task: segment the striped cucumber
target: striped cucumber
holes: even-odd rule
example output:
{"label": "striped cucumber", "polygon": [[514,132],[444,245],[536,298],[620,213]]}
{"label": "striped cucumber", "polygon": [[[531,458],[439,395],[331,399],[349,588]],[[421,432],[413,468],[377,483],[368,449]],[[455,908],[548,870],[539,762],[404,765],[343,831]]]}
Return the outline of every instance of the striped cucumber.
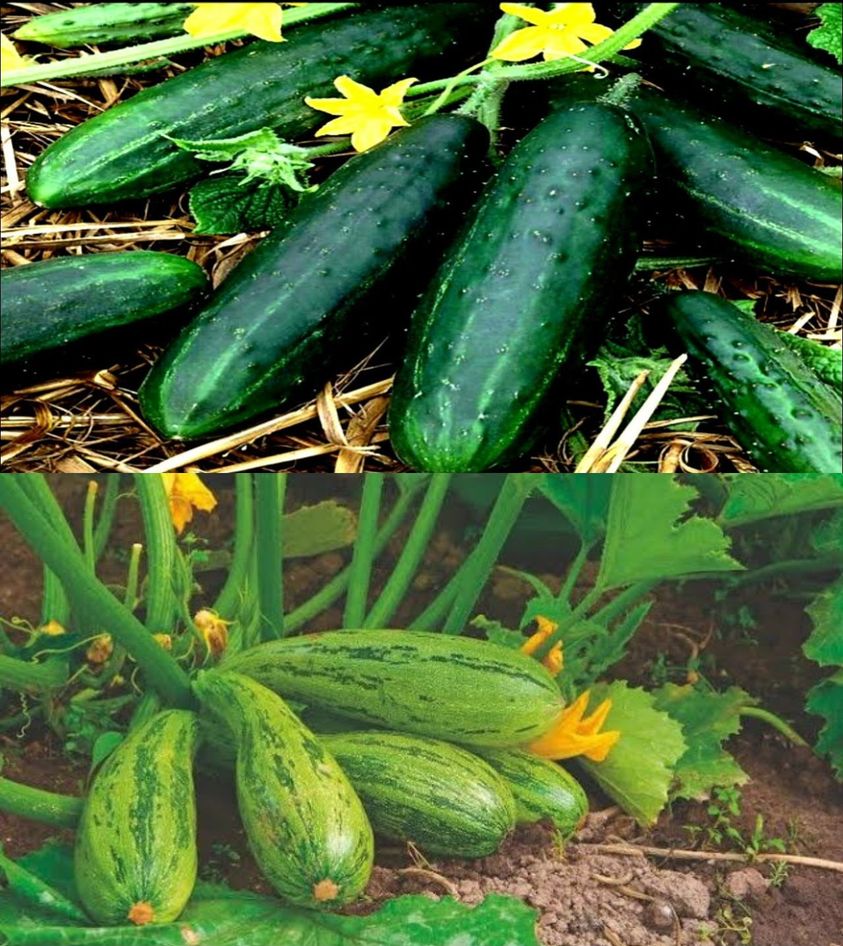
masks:
{"label": "striped cucumber", "polygon": [[376,834],[388,839],[414,842],[426,853],[450,857],[476,858],[495,852],[515,824],[515,801],[507,784],[488,764],[474,754],[445,742],[392,732],[364,731],[319,737],[345,771],[363,803]]}
{"label": "striped cucumber", "polygon": [[514,650],[482,640],[420,631],[346,630],[283,639],[262,644],[228,658],[223,668],[250,676],[287,698],[298,700],[306,705],[387,728],[464,744],[502,747],[524,745],[551,729],[558,719],[564,705],[555,680],[538,661]]}
{"label": "striped cucumber", "polygon": [[149,422],[167,436],[189,439],[216,432],[259,414],[314,395],[338,368],[347,368],[366,353],[365,345],[393,327],[397,298],[414,298],[431,252],[457,224],[488,146],[488,136],[479,122],[456,114],[423,118],[375,148],[348,161],[315,194],[304,197],[295,211],[234,270],[204,309],[157,363],[140,391],[141,405]]}
{"label": "striped cucumber", "polygon": [[477,750],[479,755],[507,782],[515,798],[518,823],[533,823],[544,820],[550,821],[563,839],[569,838],[583,823],[588,813],[588,799],[579,782],[557,763],[539,757],[527,752],[515,750]]}
{"label": "striped cucumber", "polygon": [[184,22],[194,9],[196,3],[94,3],[33,17],[13,34],[16,39],[52,45],[58,48],[123,42],[160,36],[175,35],[182,32]]}
{"label": "striped cucumber", "polygon": [[574,374],[601,334],[638,253],[643,194],[652,174],[650,147],[636,120],[612,105],[585,103],[555,112],[538,125],[513,150],[488,188],[461,239],[455,244],[414,315],[405,357],[397,375],[390,411],[390,436],[401,460],[421,471],[483,471],[523,452],[563,370],[567,376]]}
{"label": "striped cucumber", "polygon": [[[34,203],[51,208],[78,207],[139,198],[164,191],[203,173],[203,164],[169,139],[197,140],[231,138],[267,126],[284,138],[295,139],[312,132],[325,118],[305,103],[305,96],[334,95],[333,80],[344,72],[371,86],[390,82],[401,76],[422,74],[431,68],[440,75],[476,52],[474,35],[481,36],[487,16],[479,4],[436,4],[392,6],[357,12],[328,23],[297,26],[283,43],[257,41],[214,58],[147,89],[73,128],[40,155],[27,175],[27,190]],[[459,43],[455,37],[470,36],[469,43]]]}
{"label": "striped cucumber", "polygon": [[336,760],[280,698],[258,682],[241,674],[212,671],[201,673],[193,687],[204,708],[227,724],[237,743],[236,776],[238,804],[247,838],[256,862],[279,895],[295,905],[317,908],[336,907],[354,900],[363,892],[370,876],[373,859],[373,833],[361,802]]}
{"label": "striped cucumber", "polygon": [[74,856],[74,878],[82,905],[93,920],[104,925],[163,923],[177,919],[191,894],[197,874],[196,819],[192,766],[199,733],[197,715],[181,709],[161,712],[133,732],[111,753],[95,776],[84,805],[77,832]]}
{"label": "striped cucumber", "polygon": [[722,298],[703,292],[678,292],[665,297],[660,311],[670,320],[692,360],[689,365],[703,387],[712,394],[712,405],[753,460],[765,472],[787,472],[843,473],[843,402],[781,341],[780,334]]}

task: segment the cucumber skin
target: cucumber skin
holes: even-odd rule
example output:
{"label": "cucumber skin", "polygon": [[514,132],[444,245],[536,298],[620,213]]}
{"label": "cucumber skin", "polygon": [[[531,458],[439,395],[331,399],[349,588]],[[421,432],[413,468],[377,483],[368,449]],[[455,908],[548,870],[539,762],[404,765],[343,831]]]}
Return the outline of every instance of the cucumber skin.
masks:
{"label": "cucumber skin", "polygon": [[82,257],[65,257],[4,269],[0,275],[2,340],[0,347],[0,364],[8,364],[107,330],[123,326],[186,306],[196,300],[208,287],[207,276],[202,268],[188,259],[164,252],[134,251],[92,254]]}
{"label": "cucumber skin", "polygon": [[579,104],[548,116],[515,147],[485,192],[462,238],[458,240],[413,316],[405,358],[397,374],[390,412],[390,432],[394,450],[405,463],[420,471],[481,472],[521,452],[563,364],[575,368],[599,339],[601,326],[633,266],[638,251],[642,196],[653,175],[649,145],[637,122],[619,108],[600,104]]}
{"label": "cucumber skin", "polygon": [[[362,805],[344,772],[319,739],[304,726],[282,699],[254,680],[239,674],[210,671],[199,674],[193,688],[204,708],[228,724],[237,742],[236,777],[238,805],[249,844],[259,868],[280,895],[295,905],[323,909],[354,901],[363,891],[371,874],[374,852],[372,829]],[[336,886],[334,897],[320,897],[318,892],[326,881]]]}
{"label": "cucumber skin", "polygon": [[91,44],[115,43],[159,36],[174,35],[182,32],[183,23],[195,8],[194,3],[98,3],[34,17],[13,34],[17,40],[38,42],[62,48]]}
{"label": "cucumber skin", "polygon": [[555,680],[539,662],[519,652],[486,641],[422,631],[344,630],[282,639],[258,645],[224,660],[223,669],[250,676],[282,695],[311,707],[386,728],[472,746],[510,747],[528,744],[556,724],[564,705]]}
{"label": "cucumber skin", "polygon": [[140,389],[140,399],[147,421],[167,436],[188,439],[211,434],[300,398],[312,397],[336,367],[349,363],[349,350],[358,348],[377,322],[391,329],[395,305],[372,302],[370,293],[400,272],[414,285],[408,267],[418,268],[419,259],[445,240],[442,231],[458,221],[457,209],[474,189],[467,178],[481,167],[489,136],[478,122],[462,116],[446,115],[421,119],[375,148],[348,161],[314,194],[305,197],[281,227],[273,231],[229,276],[204,309],[160,359]]}
{"label": "cucumber skin", "polygon": [[843,397],[843,353],[838,349],[833,349],[815,340],[779,330],[777,337],[800,358],[802,362],[816,374],[818,378],[831,388],[839,397]]}
{"label": "cucumber skin", "polygon": [[[78,207],[139,198],[164,191],[208,171],[206,166],[164,136],[194,140],[229,138],[271,126],[283,139],[295,139],[316,129],[326,118],[306,104],[303,98],[336,95],[332,80],[347,72],[363,83],[377,85],[435,66],[437,72],[462,59],[455,36],[483,33],[476,20],[482,7],[477,4],[431,4],[424,7],[408,5],[355,13],[326,24],[321,22],[296,27],[282,44],[259,41],[217,57],[147,89],[75,127],[38,156],[27,176],[27,193],[36,204],[51,208]],[[466,47],[463,55],[470,56],[474,50]]]}
{"label": "cucumber skin", "polygon": [[415,842],[424,852],[447,857],[476,858],[494,853],[515,825],[515,801],[507,784],[489,765],[476,755],[445,742],[392,732],[366,731],[319,737],[342,767],[362,800],[376,834],[392,840]]}
{"label": "cucumber skin", "polygon": [[670,194],[667,185],[685,199],[691,226],[698,221],[737,257],[760,266],[772,274],[838,281],[843,273],[843,195],[839,186],[802,162],[772,148],[719,119],[712,118],[648,90],[640,90],[629,103],[629,108],[642,121],[654,145],[659,179],[665,187],[664,200],[669,207]]}
{"label": "cucumber skin", "polygon": [[778,333],[723,299],[704,292],[680,292],[661,301],[661,312],[671,321],[690,356],[689,367],[704,386],[713,389],[715,408],[762,472],[805,473],[843,473],[843,403],[780,339]]}

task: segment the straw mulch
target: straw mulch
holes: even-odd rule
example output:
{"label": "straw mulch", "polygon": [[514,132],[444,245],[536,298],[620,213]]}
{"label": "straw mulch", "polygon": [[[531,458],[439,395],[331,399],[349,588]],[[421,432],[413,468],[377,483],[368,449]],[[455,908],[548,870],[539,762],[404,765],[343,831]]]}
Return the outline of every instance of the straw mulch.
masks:
{"label": "straw mulch", "polygon": [[[2,388],[2,463],[6,472],[49,471],[72,472],[201,469],[211,472],[272,469],[305,472],[358,472],[363,469],[398,472],[404,469],[391,452],[385,418],[394,366],[378,351],[326,385],[314,401],[218,440],[197,445],[162,441],[137,414],[136,390],[160,350],[149,344],[118,363],[103,362],[23,389]],[[42,150],[71,127],[143,88],[222,50],[186,53],[165,71],[91,79],[65,79],[2,90],[2,190],[3,266],[14,266],[64,255],[144,248],[183,254],[207,268],[216,286],[257,240],[260,234],[213,237],[193,235],[184,192],[106,210],[50,211],[37,208],[27,199],[23,185],[27,169]],[[631,410],[604,433],[604,450],[596,450],[588,470],[614,470],[622,460],[637,469],[653,471],[753,471],[752,465],[716,417],[708,415],[669,422],[650,421],[656,402],[635,419]],[[722,287],[730,298],[763,299],[763,317],[781,327],[841,347],[841,288],[827,285],[788,284],[716,267],[655,273],[652,278],[689,287]],[[592,443],[604,427],[604,406],[595,385],[579,396],[569,390],[567,407],[576,423],[545,442],[542,449],[513,469],[526,472],[573,472],[572,436]],[[11,34],[29,15],[61,8],[61,4],[14,3],[3,6],[3,31]],[[620,315],[633,311],[648,299],[640,283]],[[32,48],[23,51],[58,57],[73,54]],[[811,152],[817,164],[834,157]],[[669,255],[671,247],[659,244],[658,255]]]}

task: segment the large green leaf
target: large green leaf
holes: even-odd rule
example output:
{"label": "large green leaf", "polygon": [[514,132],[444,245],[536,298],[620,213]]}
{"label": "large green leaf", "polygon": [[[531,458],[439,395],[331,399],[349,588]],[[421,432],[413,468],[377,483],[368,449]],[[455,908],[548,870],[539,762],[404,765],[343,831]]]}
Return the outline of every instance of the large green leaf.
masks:
{"label": "large green leaf", "polygon": [[668,801],[668,792],[674,777],[674,768],[687,749],[680,724],[663,711],[656,708],[654,696],[639,688],[631,688],[623,680],[593,688],[590,710],[607,697],[612,699],[612,706],[604,730],[620,730],[621,736],[605,761],[597,763],[582,759],[581,764],[602,789],[643,826],[652,824]]}
{"label": "large green leaf", "polygon": [[843,666],[843,576],[816,597],[806,610],[813,622],[813,631],[802,647],[805,656],[823,666]]}
{"label": "large green leaf", "polygon": [[826,51],[836,59],[838,63],[843,63],[843,42],[840,35],[843,30],[843,11],[839,2],[820,4],[814,12],[820,17],[820,25],[812,30],[807,37],[808,43],[816,48]]}
{"label": "large green leaf", "polygon": [[843,474],[772,474],[757,476],[737,475],[729,479],[729,495],[718,521],[727,529],[748,523],[773,517],[843,506]]}
{"label": "large green leaf", "polygon": [[812,531],[811,542],[814,550],[820,553],[839,553],[841,557],[841,565],[843,565],[843,509],[838,509]]}
{"label": "large green leaf", "polygon": [[695,516],[686,518],[692,501],[697,498],[697,491],[668,476],[615,476],[609,510],[608,525],[597,583],[597,587],[604,590],[639,582],[683,577],[706,572],[735,570],[744,567],[728,555],[729,540],[714,521]]}
{"label": "large green leaf", "polygon": [[282,533],[283,553],[285,557],[301,557],[317,555],[349,546],[354,542],[357,530],[357,521],[355,513],[347,507],[333,501],[327,501],[309,506],[303,506],[289,514],[284,515]]}
{"label": "large green leaf", "polygon": [[820,733],[816,746],[817,753],[828,756],[839,779],[843,780],[843,669],[815,686],[808,692],[807,709],[812,713],[825,717],[826,722]]}
{"label": "large green leaf", "polygon": [[562,512],[576,529],[583,543],[589,547],[605,531],[611,493],[615,477],[611,474],[603,474],[572,476],[564,474],[547,474],[542,478],[540,489]]}

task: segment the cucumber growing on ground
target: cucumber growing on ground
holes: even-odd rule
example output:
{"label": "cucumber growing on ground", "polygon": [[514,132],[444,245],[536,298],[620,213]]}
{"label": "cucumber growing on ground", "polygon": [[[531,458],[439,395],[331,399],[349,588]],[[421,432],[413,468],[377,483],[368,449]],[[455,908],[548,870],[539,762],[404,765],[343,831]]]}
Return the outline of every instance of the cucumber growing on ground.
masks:
{"label": "cucumber growing on ground", "polygon": [[534,431],[539,412],[545,405],[562,368],[573,374],[598,340],[637,255],[644,193],[652,175],[650,146],[638,123],[622,110],[605,104],[578,104],[548,116],[515,147],[487,189],[462,238],[455,244],[413,317],[406,354],[397,376],[390,411],[390,438],[401,460],[420,471],[480,472],[520,453]]}
{"label": "cucumber growing on ground", "polygon": [[507,784],[488,764],[474,754],[445,742],[392,732],[366,731],[319,737],[345,771],[363,803],[376,834],[388,839],[417,844],[424,852],[449,857],[477,858],[494,853],[515,825],[515,801]]}
{"label": "cucumber growing on ground", "polygon": [[188,259],[163,252],[134,251],[93,254],[81,257],[65,257],[4,269],[0,275],[0,326],[2,333],[0,344],[0,364],[8,364],[113,329],[119,328],[187,306],[205,290],[208,281],[203,269]]}
{"label": "cucumber growing on ground", "polygon": [[666,297],[660,304],[662,313],[669,319],[690,356],[689,369],[712,396],[712,407],[733,432],[737,440],[763,472],[787,472],[843,473],[843,403],[781,339],[778,333],[722,298],[703,292],[677,292]]}
{"label": "cucumber growing on ground", "polygon": [[[204,172],[202,163],[169,139],[204,140],[230,138],[269,126],[285,139],[296,139],[318,128],[325,116],[305,104],[304,97],[334,95],[333,79],[347,73],[363,83],[376,86],[394,81],[396,76],[417,75],[430,68],[443,75],[475,52],[475,41],[488,17],[479,4],[439,3],[362,10],[336,20],[295,27],[283,43],[258,41],[219,56],[149,88],[73,128],[40,155],[27,175],[27,190],[34,203],[51,208],[78,207],[139,198],[167,190]],[[468,35],[467,44],[456,39]]]}
{"label": "cucumber growing on ground", "polygon": [[197,872],[196,817],[192,768],[199,730],[196,714],[182,709],[161,712],[129,735],[101,765],[86,799],[77,831],[74,858],[74,878],[82,905],[93,920],[106,925],[165,923],[178,918],[192,892]]}
{"label": "cucumber growing on ground", "polygon": [[459,210],[470,195],[488,143],[488,135],[477,121],[456,114],[424,118],[346,163],[314,194],[305,196],[297,208],[229,276],[207,306],[160,359],[140,390],[141,405],[149,422],[168,437],[191,438],[208,435],[300,398],[312,397],[339,366],[350,366],[377,326],[382,333],[394,326],[397,302],[371,296],[373,292],[399,287],[398,297],[412,297],[424,259],[459,221]]}
{"label": "cucumber growing on ground", "polygon": [[344,772],[323,744],[307,729],[281,698],[254,680],[240,674],[210,671],[200,674],[194,686],[202,707],[227,724],[237,743],[236,774],[238,806],[252,853],[262,872],[280,895],[293,904],[314,908],[336,907],[354,900],[365,890],[373,864],[373,832],[362,805]]}
{"label": "cucumber growing on ground", "polygon": [[33,17],[13,34],[17,40],[39,42],[60,48],[111,43],[119,43],[160,36],[175,35],[182,32],[184,22],[194,10],[196,3],[94,3]]}
{"label": "cucumber growing on ground", "polygon": [[223,669],[249,675],[286,698],[295,699],[311,707],[383,727],[469,745],[504,747],[527,744],[554,726],[562,712],[563,702],[555,679],[538,661],[514,650],[486,641],[422,631],[345,630],[286,638],[258,645],[224,660]]}

